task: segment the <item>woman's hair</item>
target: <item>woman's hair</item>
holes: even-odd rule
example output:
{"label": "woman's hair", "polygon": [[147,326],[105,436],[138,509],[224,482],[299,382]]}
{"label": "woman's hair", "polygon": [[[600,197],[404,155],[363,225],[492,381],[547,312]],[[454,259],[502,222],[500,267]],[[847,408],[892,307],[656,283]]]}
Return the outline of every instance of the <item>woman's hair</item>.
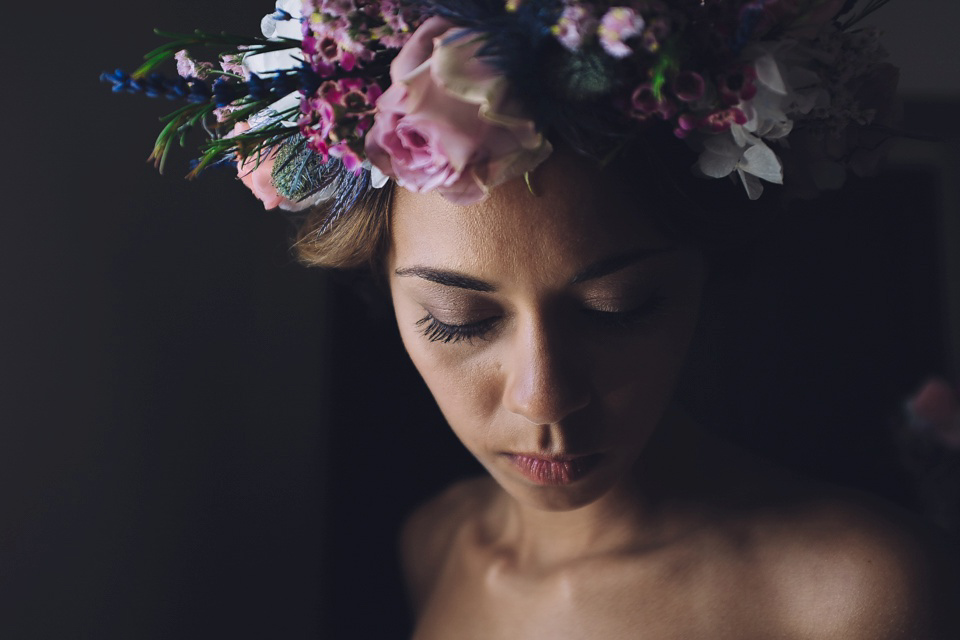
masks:
{"label": "woman's hair", "polygon": [[367,267],[377,272],[389,247],[389,219],[393,190],[389,185],[380,189],[369,187],[350,201],[332,200],[323,203],[311,209],[299,227],[293,249],[298,259],[304,265],[340,269],[355,269]]}
{"label": "woman's hair", "polygon": [[[703,249],[715,270],[728,257],[747,246],[771,217],[779,203],[778,194],[766,194],[761,200],[749,201],[739,184],[723,180],[706,180],[693,174],[689,149],[667,132],[651,127],[642,137],[616,150],[615,159],[602,169],[612,172],[615,183],[623,186],[632,197],[654,216],[654,222],[660,231],[676,241],[695,245]],[[393,192],[389,185],[381,189],[372,188],[365,179],[348,198],[340,197],[317,206],[308,212],[297,233],[294,249],[299,260],[306,265],[340,269],[370,269],[375,273],[380,272],[389,246],[390,212]],[[553,145],[566,145],[562,140]]]}

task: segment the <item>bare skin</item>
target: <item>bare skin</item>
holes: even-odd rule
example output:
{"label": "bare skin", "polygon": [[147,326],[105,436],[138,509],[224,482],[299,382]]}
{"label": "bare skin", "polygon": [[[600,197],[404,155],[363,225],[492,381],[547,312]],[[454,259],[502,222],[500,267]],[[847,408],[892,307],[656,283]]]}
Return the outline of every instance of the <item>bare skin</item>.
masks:
{"label": "bare skin", "polygon": [[[684,638],[798,638],[866,639],[953,638],[945,618],[946,587],[936,582],[934,553],[912,526],[865,499],[806,484],[704,434],[670,399],[696,323],[705,270],[700,252],[662,236],[642,210],[643,197],[560,152],[537,173],[541,197],[532,198],[521,181],[504,185],[478,206],[456,207],[436,196],[396,191],[387,264],[400,337],[455,433],[491,476],[457,485],[414,513],[404,530],[401,553],[417,618],[416,639]],[[584,476],[561,481],[528,476],[515,462],[519,455],[563,459],[589,455],[600,461]]]}
{"label": "bare skin", "polygon": [[543,540],[559,545],[570,540],[559,531],[535,530],[537,523],[525,521],[520,507],[490,478],[480,478],[455,485],[410,516],[401,541],[403,562],[418,623],[414,639],[452,638],[583,639],[591,638],[774,639],[951,639],[949,577],[938,565],[933,547],[924,545],[925,534],[899,515],[864,497],[802,482],[704,434],[680,417],[673,437],[655,437],[644,459],[678,446],[686,454],[681,464],[655,464],[639,475],[635,509],[601,513],[591,536],[545,557]]}

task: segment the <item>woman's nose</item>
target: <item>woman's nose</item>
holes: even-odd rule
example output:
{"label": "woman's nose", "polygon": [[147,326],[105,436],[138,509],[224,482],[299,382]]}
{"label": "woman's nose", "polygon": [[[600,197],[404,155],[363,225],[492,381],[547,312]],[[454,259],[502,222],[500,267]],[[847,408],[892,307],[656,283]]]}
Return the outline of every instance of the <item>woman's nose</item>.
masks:
{"label": "woman's nose", "polygon": [[503,366],[505,374],[502,404],[508,410],[537,425],[555,424],[588,404],[590,399],[590,391],[584,363],[579,361],[574,345],[557,331],[548,332],[542,324],[532,323],[519,330],[509,345]]}

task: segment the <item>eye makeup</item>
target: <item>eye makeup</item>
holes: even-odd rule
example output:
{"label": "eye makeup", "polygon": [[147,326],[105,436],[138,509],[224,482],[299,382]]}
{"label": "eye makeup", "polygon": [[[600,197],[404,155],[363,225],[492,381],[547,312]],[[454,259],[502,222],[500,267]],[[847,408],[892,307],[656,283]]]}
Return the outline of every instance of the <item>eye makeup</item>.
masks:
{"label": "eye makeup", "polygon": [[490,318],[477,322],[465,324],[450,324],[442,322],[428,312],[426,316],[417,321],[416,325],[422,334],[431,342],[440,342],[445,343],[458,342],[463,340],[472,341],[472,339],[485,337],[494,326],[499,318]]}
{"label": "eye makeup", "polygon": [[[601,274],[574,285],[564,296],[565,301],[556,311],[560,313],[573,313],[567,317],[587,331],[614,332],[641,328],[651,325],[668,307],[664,289],[670,289],[674,280],[669,260],[670,252],[659,256],[653,256],[642,262],[634,262],[609,274]],[[504,319],[504,313],[498,304],[482,293],[465,292],[460,288],[442,286],[435,289],[431,286],[430,291],[420,303],[425,315],[414,323],[418,331],[427,341],[448,344],[473,341],[478,338],[488,340]]]}
{"label": "eye makeup", "polygon": [[[637,328],[653,319],[662,312],[666,297],[658,293],[649,296],[638,306],[624,311],[591,307],[582,307],[581,312],[587,320],[602,329],[624,329]],[[456,343],[464,340],[469,342],[476,338],[486,339],[501,319],[498,315],[474,322],[459,324],[443,322],[428,311],[425,316],[416,322],[416,327],[429,342]]]}
{"label": "eye makeup", "polygon": [[654,293],[648,297],[639,305],[631,309],[623,310],[610,310],[598,308],[584,308],[583,312],[592,321],[603,327],[627,329],[638,327],[651,321],[663,312],[667,298],[659,293]]}

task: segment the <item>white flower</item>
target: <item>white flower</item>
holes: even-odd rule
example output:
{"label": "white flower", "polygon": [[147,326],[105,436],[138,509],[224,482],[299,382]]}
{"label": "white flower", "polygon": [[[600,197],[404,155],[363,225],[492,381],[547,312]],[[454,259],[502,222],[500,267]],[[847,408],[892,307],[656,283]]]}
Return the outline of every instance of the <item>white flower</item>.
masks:
{"label": "white flower", "polygon": [[781,162],[775,153],[759,138],[751,134],[743,134],[742,143],[736,140],[732,130],[725,133],[708,137],[704,142],[704,149],[698,160],[698,168],[706,176],[714,178],[724,178],[736,170],[751,200],[758,199],[764,190],[760,180],[782,185],[783,174]]}
{"label": "white flower", "polygon": [[[301,0],[277,0],[276,5],[277,11],[264,17],[261,23],[261,29],[264,36],[271,39],[288,38],[302,40],[301,22]],[[300,48],[291,48],[282,50],[248,55],[244,56],[243,64],[249,71],[258,75],[268,75],[273,72],[300,67],[303,60]],[[284,15],[289,14],[289,19]]]}
{"label": "white flower", "polygon": [[829,95],[825,90],[819,74],[811,68],[817,61],[793,41],[786,41],[758,44],[745,51],[744,57],[751,61],[755,72],[756,94],[750,99],[741,101],[737,106],[747,118],[743,124],[732,123],[726,132],[708,137],[703,141],[704,149],[699,157],[697,167],[706,176],[722,178],[736,171],[751,199],[759,198],[763,190],[761,180],[782,185],[783,169],[781,161],[768,143],[782,143],[793,129],[796,121],[810,113],[814,109],[829,105]]}
{"label": "white flower", "polygon": [[[277,11],[264,17],[261,24],[263,35],[268,38],[289,38],[302,40],[301,21],[301,0],[277,0],[276,5]],[[291,48],[278,51],[244,55],[243,66],[248,72],[268,76],[276,72],[300,67],[303,61],[301,49]],[[278,113],[299,106],[301,97],[299,92],[292,92],[251,117],[248,121],[255,129],[275,121]],[[297,126],[297,118],[283,122],[289,126]]]}
{"label": "white flower", "polygon": [[261,22],[261,29],[265,38],[289,38],[302,39],[300,23],[302,0],[277,0],[275,13],[265,15]]}

